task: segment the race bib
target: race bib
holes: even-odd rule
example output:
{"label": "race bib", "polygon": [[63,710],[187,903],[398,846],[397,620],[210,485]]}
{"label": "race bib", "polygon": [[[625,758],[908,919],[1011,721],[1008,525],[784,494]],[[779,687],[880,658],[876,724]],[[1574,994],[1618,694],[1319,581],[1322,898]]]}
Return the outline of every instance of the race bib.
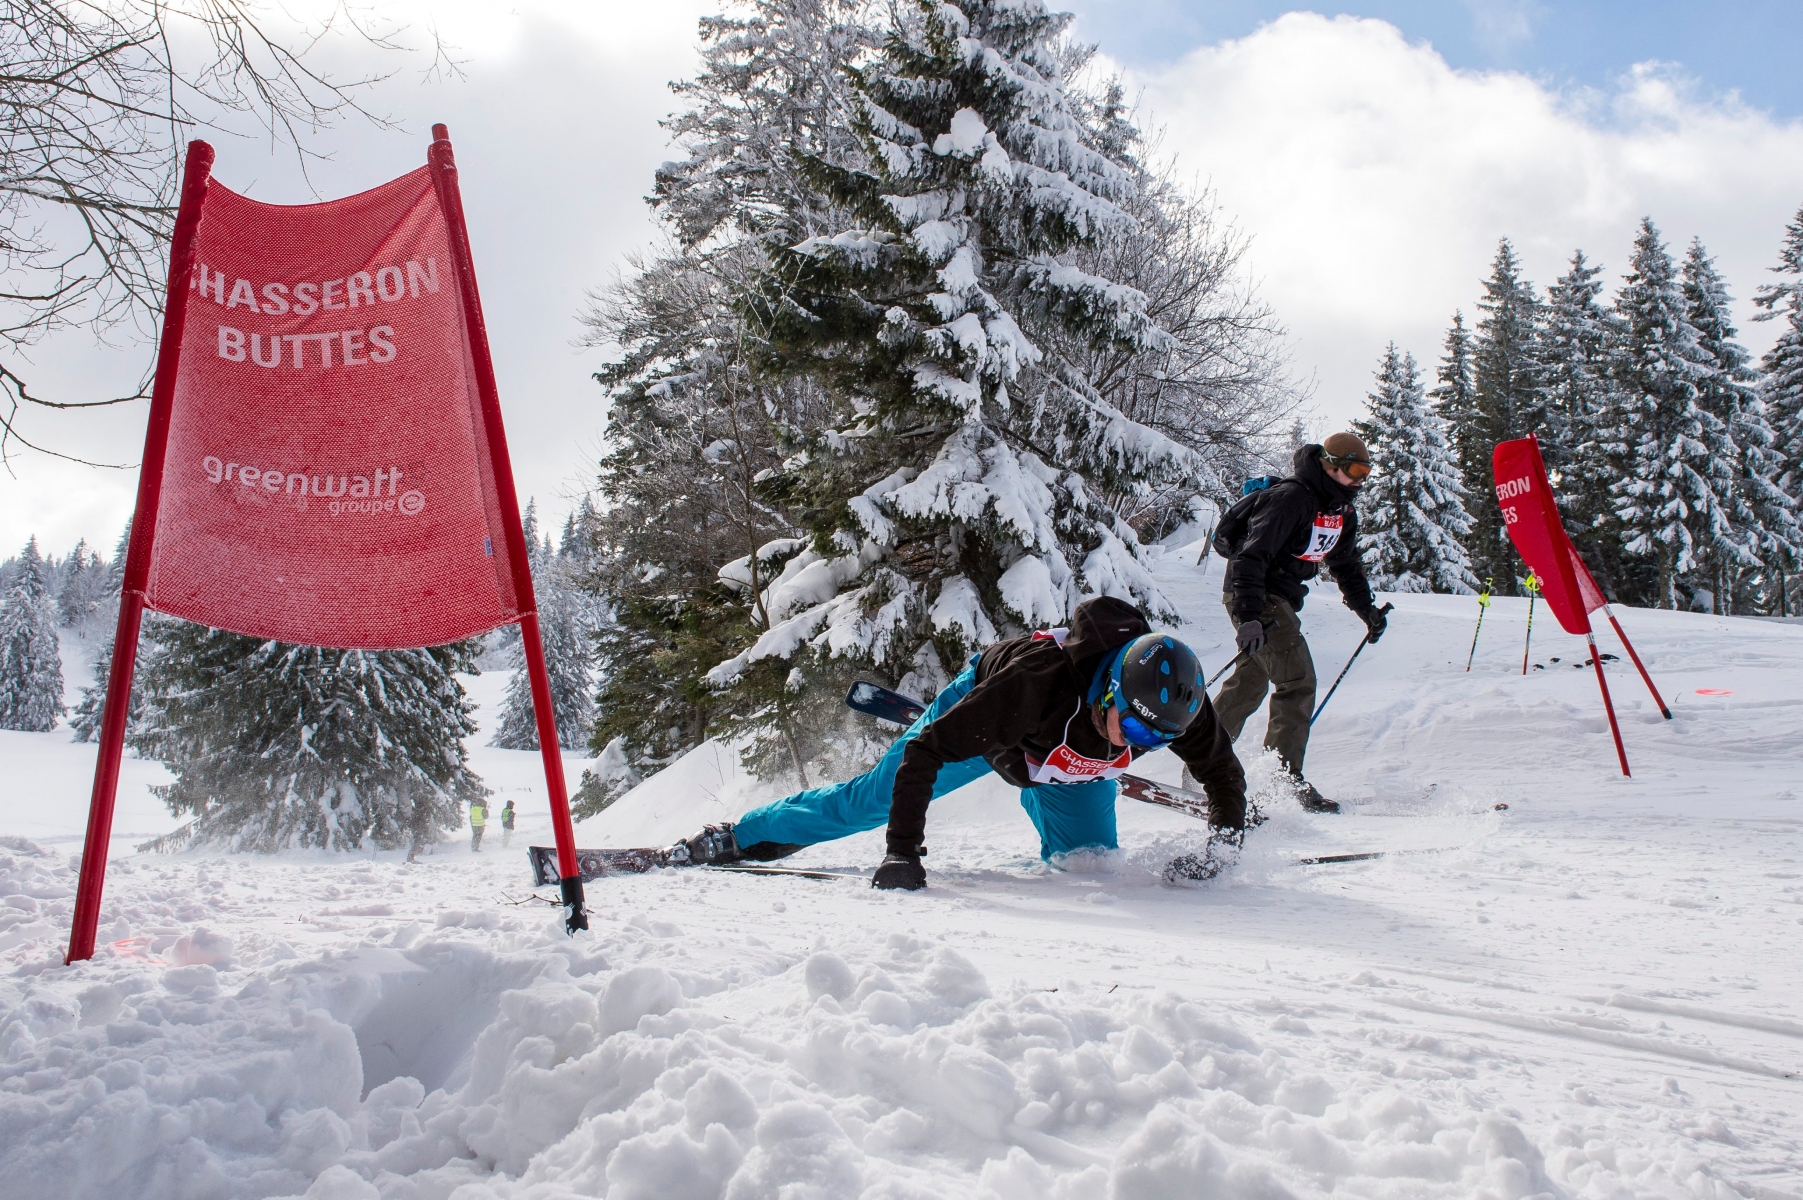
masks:
{"label": "race bib", "polygon": [[1321,513],[1316,517],[1310,533],[1310,539],[1304,552],[1296,557],[1306,561],[1319,563],[1333,550],[1342,533],[1344,518],[1342,514]]}
{"label": "race bib", "polygon": [[1124,749],[1121,755],[1113,760],[1093,759],[1077,754],[1066,743],[1062,743],[1042,762],[1036,762],[1030,757],[1025,757],[1031,781],[1038,784],[1059,783],[1071,784],[1084,783],[1097,779],[1113,779],[1127,772],[1132,764],[1131,748]]}

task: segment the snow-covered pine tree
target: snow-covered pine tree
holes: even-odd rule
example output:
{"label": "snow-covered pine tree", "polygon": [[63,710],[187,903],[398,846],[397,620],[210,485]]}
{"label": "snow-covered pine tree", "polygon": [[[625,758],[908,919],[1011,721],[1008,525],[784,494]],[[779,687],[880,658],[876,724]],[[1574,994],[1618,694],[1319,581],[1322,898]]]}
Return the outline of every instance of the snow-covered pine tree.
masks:
{"label": "snow-covered pine tree", "polygon": [[1374,470],[1361,495],[1359,547],[1374,590],[1468,594],[1478,587],[1461,541],[1472,525],[1463,503],[1464,488],[1441,421],[1424,394],[1416,361],[1390,343],[1376,373],[1376,389],[1368,395],[1368,416],[1354,425],[1371,451]]}
{"label": "snow-covered pine tree", "polygon": [[[1783,278],[1780,283],[1762,286],[1753,301],[1760,310],[1755,320],[1780,320],[1785,322],[1773,347],[1762,358],[1761,400],[1765,403],[1767,420],[1776,438],[1773,451],[1778,463],[1777,483],[1790,499],[1803,499],[1803,208],[1786,228],[1778,265],[1771,269]],[[1778,612],[1788,615],[1799,610],[1797,597],[1799,564],[1795,558],[1780,557],[1769,565],[1778,572]]]}
{"label": "snow-covered pine tree", "polygon": [[33,536],[16,560],[5,594],[0,597],[0,729],[37,732],[50,731],[64,712],[62,671],[56,630],[57,616],[47,576],[46,564]]}
{"label": "snow-covered pine tree", "polygon": [[158,792],[173,814],[190,816],[194,840],[268,852],[296,845],[348,850],[425,845],[460,826],[466,804],[489,791],[468,768],[462,739],[474,731],[472,707],[455,675],[476,672],[474,641],[420,650],[380,651],[337,650],[269,642],[178,621],[166,621],[144,666],[146,713],[131,742],[146,757],[163,757],[175,779]]}
{"label": "snow-covered pine tree", "polygon": [[[1453,444],[1450,432],[1476,421],[1476,402],[1472,363],[1473,349],[1470,331],[1466,328],[1461,311],[1455,310],[1453,321],[1443,342],[1443,353],[1436,375],[1436,386],[1427,392],[1436,413],[1441,418],[1449,432],[1449,445]],[[1465,467],[1461,461],[1460,469],[1463,474]]]}
{"label": "snow-covered pine tree", "polygon": [[1581,250],[1574,252],[1567,270],[1548,290],[1537,351],[1544,402],[1566,433],[1554,484],[1565,526],[1578,550],[1609,595],[1634,594],[1637,589],[1623,584],[1632,571],[1624,567],[1621,534],[1610,489],[1627,468],[1627,445],[1610,441],[1604,432],[1618,425],[1608,354],[1612,320],[1600,302],[1602,267],[1591,264]]}
{"label": "snow-covered pine tree", "polygon": [[1494,578],[1498,590],[1513,591],[1515,578],[1526,576],[1504,530],[1500,508],[1493,500],[1492,451],[1496,443],[1533,432],[1541,435],[1550,468],[1562,463],[1565,431],[1549,424],[1536,354],[1541,307],[1534,285],[1522,278],[1520,264],[1510,241],[1501,239],[1478,306],[1481,311],[1472,342],[1472,415],[1449,429],[1467,495],[1479,499],[1471,513],[1473,525],[1467,544],[1473,571],[1481,578]]}
{"label": "snow-covered pine tree", "polygon": [[[107,564],[102,590],[91,619],[96,626],[104,629],[104,640],[93,664],[92,683],[83,686],[80,699],[71,716],[73,740],[81,743],[98,740],[115,641],[117,614],[133,520],[129,516],[112,558]],[[143,712],[142,663],[135,673],[127,730],[135,727]],[[141,638],[147,642],[153,641],[155,615],[146,613]]]}
{"label": "snow-covered pine tree", "polygon": [[1730,524],[1729,534],[1706,550],[1703,571],[1716,614],[1730,614],[1762,601],[1758,595],[1769,562],[1781,554],[1795,560],[1799,543],[1795,502],[1775,483],[1782,465],[1775,451],[1776,438],[1767,421],[1750,353],[1738,342],[1726,285],[1699,239],[1693,239],[1681,271],[1689,321],[1695,328],[1709,371],[1702,385],[1698,404],[1722,424],[1711,450],[1729,464],[1733,476],[1731,486],[1719,493]]}
{"label": "snow-covered pine tree", "polygon": [[[559,743],[567,751],[587,745],[593,722],[592,633],[583,618],[584,605],[573,587],[566,563],[554,555],[540,555],[534,569],[534,591]],[[524,646],[516,641],[513,660],[516,670],[509,684],[491,745],[506,749],[537,750],[540,745],[529,675],[525,668]]]}
{"label": "snow-covered pine tree", "polygon": [[851,127],[848,65],[878,45],[877,5],[862,0],[757,0],[701,22],[702,70],[673,88],[685,107],[666,124],[683,154],[659,168],[651,204],[673,240],[597,296],[586,320],[591,344],[612,348],[620,359],[596,374],[609,396],[608,446],[598,487],[606,501],[592,526],[585,580],[596,601],[596,668],[601,680],[592,745],[599,754],[619,740],[632,762],[650,769],[704,741],[723,719],[756,706],[743,695],[721,695],[704,682],[704,672],[756,638],[755,609],[717,575],[732,560],[752,561],[760,595],[767,580],[759,549],[801,533],[782,506],[755,495],[756,478],[781,466],[784,433],[828,423],[820,389],[804,380],[770,378],[752,368],[752,343],[735,303],[755,285],[772,252],[845,224],[832,202],[809,178],[802,159],[862,159]]}
{"label": "snow-covered pine tree", "polygon": [[720,664],[708,678],[723,687],[759,669],[773,692],[786,689],[798,653],[862,662],[900,675],[904,689],[931,695],[971,651],[1006,632],[1057,624],[1086,593],[1121,595],[1166,620],[1176,616],[1138,559],[1135,533],[1103,501],[1196,471],[1194,454],[1123,416],[1063,359],[1032,339],[1031,328],[1059,328],[1104,343],[1152,349],[1164,343],[1140,292],[1061,262],[1060,253],[1132,231],[1130,172],[1098,147],[1074,114],[1056,44],[1071,18],[1047,13],[1037,1],[962,0],[901,6],[880,56],[859,73],[856,124],[870,158],[867,169],[814,160],[811,166],[861,227],[809,239],[778,255],[752,318],[769,337],[771,369],[821,380],[842,406],[839,420],[798,445],[765,490],[800,513],[813,536],[761,596],[770,624],[752,648]]}
{"label": "snow-covered pine tree", "polygon": [[104,561],[81,538],[65,561],[57,597],[58,610],[63,625],[73,628],[83,626],[97,613],[105,597],[108,573]]}
{"label": "snow-covered pine tree", "polygon": [[1720,497],[1732,491],[1735,471],[1720,455],[1726,425],[1701,406],[1702,389],[1712,377],[1712,365],[1689,318],[1679,272],[1650,218],[1645,218],[1635,241],[1629,271],[1614,301],[1618,333],[1610,350],[1611,374],[1619,390],[1615,429],[1606,432],[1609,440],[1628,447],[1629,473],[1611,486],[1627,554],[1646,559],[1656,573],[1652,604],[1666,609],[1687,606],[1679,591],[1684,577],[1697,569],[1706,550],[1730,537],[1730,525]]}

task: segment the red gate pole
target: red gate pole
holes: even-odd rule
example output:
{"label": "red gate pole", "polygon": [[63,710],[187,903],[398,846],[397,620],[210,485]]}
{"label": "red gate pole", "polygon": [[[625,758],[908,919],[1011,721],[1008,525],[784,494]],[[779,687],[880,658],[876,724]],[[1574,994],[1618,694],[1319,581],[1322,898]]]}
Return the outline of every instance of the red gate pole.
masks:
{"label": "red gate pole", "polygon": [[1668,720],[1673,719],[1671,711],[1665,703],[1638,655],[1618,621],[1609,605],[1604,605],[1603,610],[1659,707],[1664,718]]}
{"label": "red gate pole", "polygon": [[1593,631],[1587,631],[1586,636],[1595,668],[1622,772],[1625,777],[1632,777],[1625,753],[1625,749],[1605,677],[1600,654]]}
{"label": "red gate pole", "polygon": [[172,233],[163,329],[159,346],[144,450],[130,540],[127,551],[113,653],[104,702],[96,768],[66,964],[92,958],[99,915],[142,617],[151,562],[172,412],[173,397],[194,262],[195,236],[215,154],[209,143],[196,140],[189,144],[177,217]]}
{"label": "red gate pole", "polygon": [[575,841],[547,671],[538,624],[530,564],[505,436],[496,382],[474,271],[473,261],[447,125],[435,124],[428,162],[447,227],[464,312],[515,592],[521,633],[551,807],[567,932],[588,928],[585,900],[575,853]]}

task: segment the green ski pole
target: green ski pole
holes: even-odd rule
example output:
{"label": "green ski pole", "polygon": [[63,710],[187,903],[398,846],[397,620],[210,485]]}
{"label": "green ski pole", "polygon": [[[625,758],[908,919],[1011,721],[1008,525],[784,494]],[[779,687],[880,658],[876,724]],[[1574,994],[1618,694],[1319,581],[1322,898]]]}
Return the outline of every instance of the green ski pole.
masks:
{"label": "green ski pole", "polygon": [[1532,622],[1535,603],[1540,590],[1540,582],[1531,569],[1529,575],[1525,581],[1525,585],[1530,595],[1530,606],[1528,614],[1526,640],[1524,647],[1524,654],[1522,672],[1524,676],[1528,673],[1529,661],[1531,650],[1531,638]]}
{"label": "green ski pole", "polygon": [[1486,579],[1484,590],[1479,593],[1480,612],[1470,653],[1468,656],[1467,673],[1471,670],[1477,643],[1485,613],[1491,601],[1491,588],[1494,580]]}

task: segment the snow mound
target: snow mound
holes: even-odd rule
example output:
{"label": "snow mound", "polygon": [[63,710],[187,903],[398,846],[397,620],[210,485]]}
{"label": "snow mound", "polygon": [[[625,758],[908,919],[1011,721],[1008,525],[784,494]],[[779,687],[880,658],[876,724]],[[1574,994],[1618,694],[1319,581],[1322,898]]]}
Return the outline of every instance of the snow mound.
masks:
{"label": "snow mound", "polygon": [[745,810],[776,795],[745,771],[733,746],[711,738],[628,792],[606,810],[576,826],[579,846],[662,846],[693,833],[706,823],[735,820]]}
{"label": "snow mound", "polygon": [[[1465,1194],[1551,1191],[1541,1154],[1513,1120],[1456,1106],[1438,1106],[1390,1087],[1347,1095],[1317,1072],[1269,1050],[1230,1017],[1164,992],[1117,998],[1097,987],[999,988],[944,940],[905,934],[762,955],[722,974],[688,965],[690,938],[674,925],[637,915],[586,945],[512,917],[518,948],[504,953],[451,926],[410,946],[331,954],[248,979],[203,964],[159,971],[144,963],[108,983],[41,982],[5,1021],[0,1127],[17,1193],[47,1200],[231,1195],[341,1197],[444,1195],[472,1183],[470,1196],[939,1197],[959,1178],[961,1195],[996,1197],[1285,1197],[1327,1178],[1352,1191],[1399,1179],[1432,1180]],[[455,1038],[430,1035],[447,1020],[462,1026]],[[380,1059],[388,1076],[365,1091]]]}

